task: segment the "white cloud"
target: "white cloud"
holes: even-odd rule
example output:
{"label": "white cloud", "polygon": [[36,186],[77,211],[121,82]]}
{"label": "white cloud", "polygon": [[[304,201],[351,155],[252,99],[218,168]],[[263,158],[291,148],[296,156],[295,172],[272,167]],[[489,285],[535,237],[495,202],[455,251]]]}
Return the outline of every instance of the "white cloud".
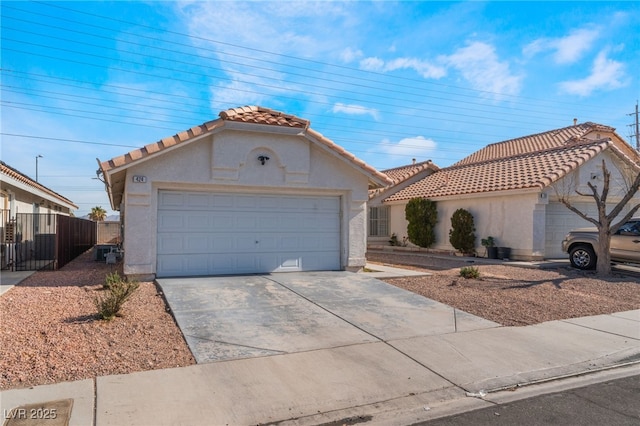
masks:
{"label": "white cloud", "polygon": [[522,53],[529,58],[541,52],[549,50],[555,51],[553,55],[554,61],[559,64],[564,64],[573,63],[580,59],[587,51],[591,49],[595,40],[600,36],[600,29],[583,29],[573,30],[569,35],[559,38],[543,38],[537,39],[525,46]]}
{"label": "white cloud", "polygon": [[[416,137],[405,138],[395,143],[385,139],[376,146],[375,150],[383,152],[391,156],[396,156],[411,157],[419,159],[425,159],[429,157],[431,153],[435,151],[437,147],[436,142],[423,136],[414,136]],[[405,164],[409,162],[406,160]]]}
{"label": "white cloud", "polygon": [[375,57],[370,57],[360,60],[360,68],[367,71],[383,71],[385,63],[382,59]]}
{"label": "white cloud", "polygon": [[597,90],[610,90],[619,88],[628,84],[624,69],[624,64],[607,58],[607,51],[603,50],[597,56],[593,64],[590,75],[582,79],[578,80],[567,81],[560,83],[560,90],[566,93],[582,96],[588,96],[593,92]]}
{"label": "white cloud", "polygon": [[345,48],[340,54],[340,56],[339,56],[342,61],[346,63],[350,63],[354,61],[363,56],[363,52],[360,50],[354,50],[350,48]]}
{"label": "white cloud", "polygon": [[374,57],[369,57],[360,61],[360,67],[365,70],[372,71],[389,72],[401,69],[412,69],[424,78],[433,78],[438,79],[446,75],[446,68],[421,60],[414,58],[397,58],[386,62],[380,58]]}
{"label": "white cloud", "polygon": [[413,58],[398,58],[387,63],[386,68],[389,72],[398,69],[413,69],[424,78],[433,78],[437,79],[446,76],[446,69],[440,66],[438,66]]}
{"label": "white cloud", "polygon": [[451,55],[440,57],[443,62],[459,71],[463,78],[470,82],[475,89],[483,91],[491,92],[497,95],[514,95],[520,92],[522,77],[512,74],[509,68],[509,63],[504,61],[500,61],[493,46],[482,42],[474,42],[465,47],[459,49]]}
{"label": "white cloud", "polygon": [[360,105],[350,104],[337,103],[332,107],[332,112],[337,113],[342,113],[350,115],[368,115],[372,116],[377,121],[379,116],[378,110],[372,108],[368,108]]}

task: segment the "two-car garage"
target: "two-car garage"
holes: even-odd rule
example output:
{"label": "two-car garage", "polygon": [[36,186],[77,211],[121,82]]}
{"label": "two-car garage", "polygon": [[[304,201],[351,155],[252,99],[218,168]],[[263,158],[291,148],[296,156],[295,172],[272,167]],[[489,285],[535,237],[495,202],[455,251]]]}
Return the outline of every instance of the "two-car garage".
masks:
{"label": "two-car garage", "polygon": [[246,106],[221,111],[218,118],[100,163],[112,209],[120,211],[123,219],[124,274],[139,280],[168,277],[332,270],[359,270],[366,264],[366,243],[368,190],[390,184],[392,180],[311,128],[308,120],[259,106]]}
{"label": "two-car garage", "polygon": [[162,277],[320,270],[340,270],[340,197],[330,197],[171,191],[160,190],[158,196],[157,263],[157,276]]}

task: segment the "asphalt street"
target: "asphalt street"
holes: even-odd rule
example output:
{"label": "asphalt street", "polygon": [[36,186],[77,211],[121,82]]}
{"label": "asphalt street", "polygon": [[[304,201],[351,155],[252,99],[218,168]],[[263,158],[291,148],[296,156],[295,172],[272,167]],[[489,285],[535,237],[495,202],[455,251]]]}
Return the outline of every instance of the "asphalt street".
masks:
{"label": "asphalt street", "polygon": [[640,375],[636,375],[577,388],[565,391],[543,395],[468,412],[452,416],[419,423],[416,425],[436,426],[472,425],[476,426],[491,425],[508,425],[531,426],[543,425],[566,426],[580,425],[635,426],[640,425]]}

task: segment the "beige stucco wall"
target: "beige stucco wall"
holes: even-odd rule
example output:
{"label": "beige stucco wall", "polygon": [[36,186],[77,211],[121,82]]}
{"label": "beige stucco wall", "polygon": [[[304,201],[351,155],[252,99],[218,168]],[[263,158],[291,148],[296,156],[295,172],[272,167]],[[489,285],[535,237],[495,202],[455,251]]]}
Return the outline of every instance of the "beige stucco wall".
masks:
{"label": "beige stucco wall", "polygon": [[11,217],[15,217],[16,213],[35,213],[34,204],[38,204],[38,208],[37,212],[41,214],[53,214],[70,215],[71,212],[69,208],[54,201],[51,195],[36,188],[29,187],[18,182],[18,186],[11,185],[11,179],[2,175],[2,184],[0,190],[3,195],[3,204],[0,208],[10,210]]}
{"label": "beige stucco wall", "polygon": [[[341,263],[345,269],[357,269],[365,265],[366,237],[366,209],[368,177],[336,154],[318,146],[305,137],[287,133],[262,133],[234,130],[226,130],[219,133],[194,141],[145,161],[133,165],[128,169],[123,200],[124,232],[124,273],[128,275],[150,276],[156,273],[156,246],[158,191],[167,189],[197,191],[302,195],[341,196],[342,221],[341,226]],[[146,183],[133,183],[133,175],[146,177]],[[262,154],[270,159],[263,166],[256,158]]]}
{"label": "beige stucco wall", "polygon": [[[590,194],[587,181],[599,187],[603,184],[602,159],[604,159],[611,176],[608,206],[610,211],[620,199],[627,189],[627,181],[620,170],[624,166],[619,158],[604,152],[561,180],[553,187],[549,187],[540,192],[534,190],[524,191],[513,191],[496,194],[468,196],[464,198],[436,198],[439,222],[436,231],[437,243],[431,248],[439,250],[456,251],[449,243],[450,218],[457,208],[465,208],[473,214],[476,228],[476,250],[479,255],[485,255],[485,250],[481,243],[481,239],[492,235],[497,241],[497,245],[511,247],[511,259],[535,260],[545,258],[545,246],[547,235],[546,213],[549,205],[558,203],[558,195],[570,193],[570,200],[580,206],[593,202],[592,198],[578,196],[573,189]],[[397,234],[399,241],[407,235],[407,222],[404,217],[405,202],[386,203],[390,206],[390,232]],[[571,212],[572,220],[558,233],[563,235],[571,229],[589,224]],[[627,212],[630,205],[640,202],[640,194],[636,194],[634,200],[623,212]]]}
{"label": "beige stucco wall", "polygon": [[[436,227],[436,243],[432,248],[438,250],[456,252],[449,242],[449,232],[451,228],[451,218],[456,209],[463,208],[469,211],[473,216],[476,229],[476,249],[479,254],[484,254],[484,249],[481,244],[481,239],[492,235],[500,246],[512,247],[512,257],[521,256],[530,256],[534,238],[532,223],[535,207],[539,202],[537,193],[523,194],[512,193],[507,195],[489,197],[458,199],[442,199],[436,200],[438,212],[438,223]],[[391,204],[391,231],[396,233],[401,241],[407,234],[407,224],[404,211],[405,207],[404,203]]]}

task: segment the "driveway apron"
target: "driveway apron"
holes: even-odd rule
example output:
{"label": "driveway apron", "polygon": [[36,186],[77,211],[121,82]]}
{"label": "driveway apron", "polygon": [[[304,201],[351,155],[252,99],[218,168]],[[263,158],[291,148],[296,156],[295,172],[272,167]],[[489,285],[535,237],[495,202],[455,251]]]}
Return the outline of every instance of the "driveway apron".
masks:
{"label": "driveway apron", "polygon": [[300,352],[396,339],[452,333],[460,331],[497,327],[496,323],[471,315],[364,275],[346,272],[306,272],[261,275],[171,278],[157,279],[185,338],[198,363]]}

